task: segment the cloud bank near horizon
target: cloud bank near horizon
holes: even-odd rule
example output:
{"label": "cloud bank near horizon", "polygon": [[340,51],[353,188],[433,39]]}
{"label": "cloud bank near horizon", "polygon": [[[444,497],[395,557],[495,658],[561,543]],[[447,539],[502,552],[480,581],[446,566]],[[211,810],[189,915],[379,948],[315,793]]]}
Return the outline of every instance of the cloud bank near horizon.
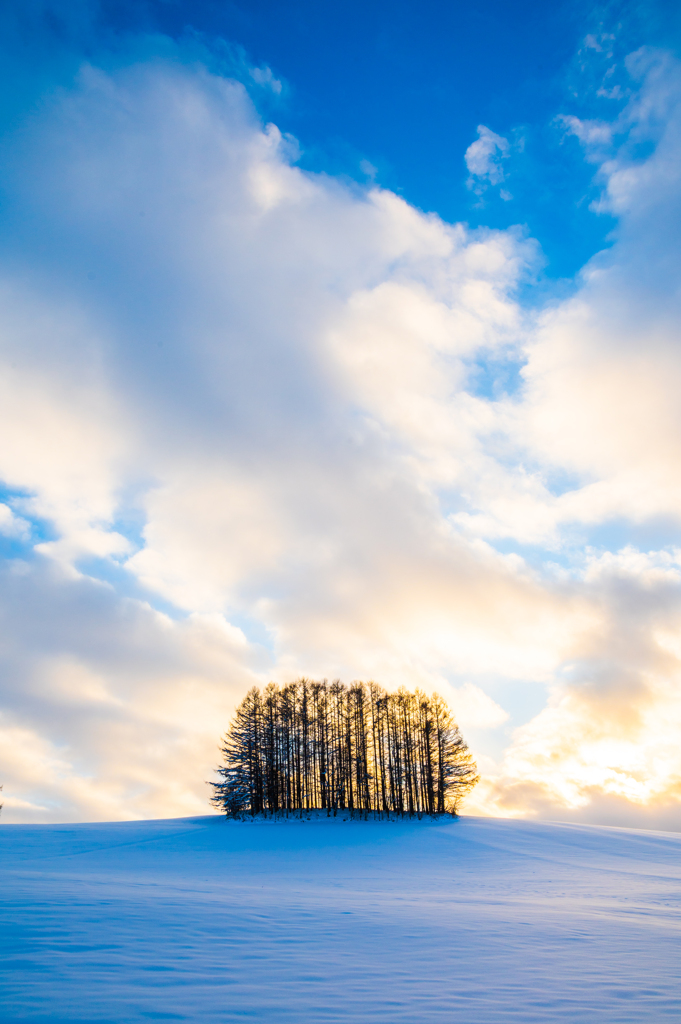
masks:
{"label": "cloud bank near horizon", "polygon": [[[168,43],[161,54],[83,65],[73,85],[50,91],[10,141],[12,155],[1,183],[7,202],[0,259],[0,423],[1,533],[7,542],[0,607],[4,625],[0,751],[7,821],[202,814],[220,732],[247,686],[301,674],[361,678],[438,690],[451,702],[479,759],[484,779],[467,810],[679,828],[681,620],[680,471],[678,241],[681,71],[669,54],[644,50],[628,58],[630,95],[610,122],[562,121],[594,166],[602,210],[618,218],[612,246],[592,259],[568,291],[539,306],[527,298],[542,264],[540,245],[521,230],[471,230],[417,210],[393,193],[301,171],[295,142],[261,120],[243,83],[221,77]],[[469,151],[469,170],[497,184],[496,135],[486,127]]]}

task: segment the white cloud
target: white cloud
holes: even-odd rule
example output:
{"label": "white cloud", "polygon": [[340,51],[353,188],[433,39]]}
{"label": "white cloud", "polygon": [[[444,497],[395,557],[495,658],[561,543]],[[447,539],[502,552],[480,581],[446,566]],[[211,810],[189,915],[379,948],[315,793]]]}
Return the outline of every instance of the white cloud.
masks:
{"label": "white cloud", "polygon": [[16,515],[10,507],[3,503],[0,503],[0,534],[11,538],[15,538],[23,540],[29,540],[31,530],[29,522],[21,517]]}
{"label": "white cloud", "polygon": [[[553,646],[528,654],[517,640],[516,583],[504,560],[487,551],[478,556],[450,535],[427,493],[434,480],[456,478],[448,449],[460,432],[464,455],[474,445],[475,403],[462,431],[447,403],[453,387],[465,402],[466,357],[516,338],[519,312],[507,296],[534,250],[514,234],[467,232],[424,216],[391,194],[376,189],[364,196],[291,167],[289,145],[273,126],[262,130],[241,86],[159,65],[108,76],[86,68],[78,92],[57,98],[16,152],[31,169],[10,182],[17,200],[70,249],[70,260],[44,261],[40,292],[19,273],[6,275],[2,355],[8,380],[5,426],[16,442],[3,453],[2,473],[9,486],[33,495],[24,501],[25,514],[49,522],[56,536],[38,551],[67,568],[94,557],[124,564],[131,578],[190,615],[177,625],[108,589],[100,619],[88,578],[67,573],[37,587],[31,566],[10,578],[29,590],[23,609],[26,630],[49,597],[65,618],[57,638],[44,646],[25,635],[32,656],[13,651],[23,688],[7,682],[7,791],[35,806],[45,803],[32,773],[16,766],[14,735],[29,736],[54,816],[171,813],[202,807],[204,778],[236,695],[253,681],[253,649],[224,614],[250,623],[276,651],[271,674],[284,679],[299,671],[433,686],[444,663],[479,667],[480,637],[491,638],[479,609],[499,627],[482,663],[546,673]],[[357,364],[362,332],[377,336],[374,381]],[[77,587],[95,603],[89,619],[66,596]],[[139,651],[122,641],[118,623],[127,623]],[[125,522],[141,520],[141,535],[125,538]],[[91,632],[106,639],[104,650],[90,650]],[[47,175],[42,145],[54,153]],[[470,609],[469,585],[474,581],[479,594]]]}
{"label": "white cloud", "polygon": [[[52,96],[17,140],[3,186],[22,216],[10,269],[4,266],[0,340],[0,476],[22,499],[9,514],[48,525],[53,534],[30,560],[14,563],[2,592],[12,640],[4,652],[3,773],[8,814],[62,817],[193,813],[205,807],[204,784],[235,699],[251,684],[302,672],[440,689],[445,678],[464,727],[496,729],[509,714],[486,695],[483,677],[547,684],[550,705],[517,733],[485,798],[491,810],[589,813],[610,797],[635,808],[676,799],[672,730],[677,719],[679,572],[676,552],[622,550],[570,558],[571,530],[624,518],[640,524],[678,518],[680,492],[677,249],[679,114],[673,102],[676,65],[639,57],[640,90],[610,135],[618,143],[598,172],[606,205],[621,217],[613,247],[588,265],[573,295],[537,315],[523,310],[514,295],[537,258],[537,245],[518,232],[472,231],[422,214],[386,190],[358,191],[295,167],[291,141],[259,122],[242,85],[159,62],[110,73],[85,68],[77,89]],[[475,180],[499,184],[509,143],[483,127],[466,158]],[[489,398],[475,386],[480,366],[498,360],[522,366],[521,388]],[[549,547],[569,563],[562,574],[489,545],[496,538]],[[110,583],[93,583],[91,559],[102,561]],[[149,606],[174,605],[176,620]],[[654,147],[637,159],[636,139]]]}
{"label": "white cloud", "polygon": [[246,643],[242,633],[218,616],[192,616],[176,623],[137,600],[118,598],[112,588],[86,578],[69,576],[46,561],[39,561],[24,573],[3,572],[0,608],[6,631],[1,655],[3,697],[0,718],[0,777],[4,784],[4,815],[7,820],[65,820],[140,817],[203,813],[217,755],[217,745],[238,695],[263,678],[255,670],[266,668],[268,658]]}
{"label": "white cloud", "polygon": [[468,182],[468,187],[480,194],[489,185],[499,185],[506,179],[502,163],[510,154],[509,140],[495,133],[482,124],[477,127],[478,138],[467,149],[465,153],[465,162],[470,175]]}
{"label": "white cloud", "polygon": [[479,687],[467,681],[463,686],[453,689],[450,702],[455,714],[458,723],[464,729],[486,729],[495,728],[507,721],[510,715]]}

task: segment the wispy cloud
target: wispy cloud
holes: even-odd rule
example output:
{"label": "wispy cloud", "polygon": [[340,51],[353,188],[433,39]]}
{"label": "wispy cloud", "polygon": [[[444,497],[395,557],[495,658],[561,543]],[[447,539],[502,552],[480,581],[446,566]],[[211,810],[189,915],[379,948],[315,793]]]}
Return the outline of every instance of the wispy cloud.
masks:
{"label": "wispy cloud", "polygon": [[[470,175],[466,186],[480,196],[490,186],[499,185],[505,181],[505,173],[503,163],[510,155],[511,148],[508,139],[495,133],[483,125],[479,125],[477,129],[478,138],[468,147],[465,153],[465,162]],[[507,200],[513,198],[506,190],[500,189],[501,198]]]}

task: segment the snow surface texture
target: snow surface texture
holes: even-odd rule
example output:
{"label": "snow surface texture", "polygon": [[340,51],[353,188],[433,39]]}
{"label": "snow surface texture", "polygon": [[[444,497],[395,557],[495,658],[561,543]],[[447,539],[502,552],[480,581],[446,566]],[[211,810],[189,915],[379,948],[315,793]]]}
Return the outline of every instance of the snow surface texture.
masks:
{"label": "snow surface texture", "polygon": [[212,817],[81,825],[0,827],[3,911],[2,1022],[117,1022],[184,1020],[204,1023],[255,1020],[271,1024],[341,1022],[492,1024],[514,1022],[678,1022],[681,1018],[679,909],[680,905],[681,835],[581,826],[476,818],[391,822],[325,820],[239,823]]}

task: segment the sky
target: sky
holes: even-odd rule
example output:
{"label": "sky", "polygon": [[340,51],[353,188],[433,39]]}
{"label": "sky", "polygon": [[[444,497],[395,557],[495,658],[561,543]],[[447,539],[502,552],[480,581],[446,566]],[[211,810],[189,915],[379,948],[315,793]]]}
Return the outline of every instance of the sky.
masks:
{"label": "sky", "polygon": [[5,821],[40,822],[162,817],[205,813],[220,738],[248,687],[307,675],[437,691],[450,702],[483,775],[465,812],[681,830],[681,289],[681,11],[669,3],[464,3],[132,2],[34,0],[2,8],[0,200],[0,767]]}

